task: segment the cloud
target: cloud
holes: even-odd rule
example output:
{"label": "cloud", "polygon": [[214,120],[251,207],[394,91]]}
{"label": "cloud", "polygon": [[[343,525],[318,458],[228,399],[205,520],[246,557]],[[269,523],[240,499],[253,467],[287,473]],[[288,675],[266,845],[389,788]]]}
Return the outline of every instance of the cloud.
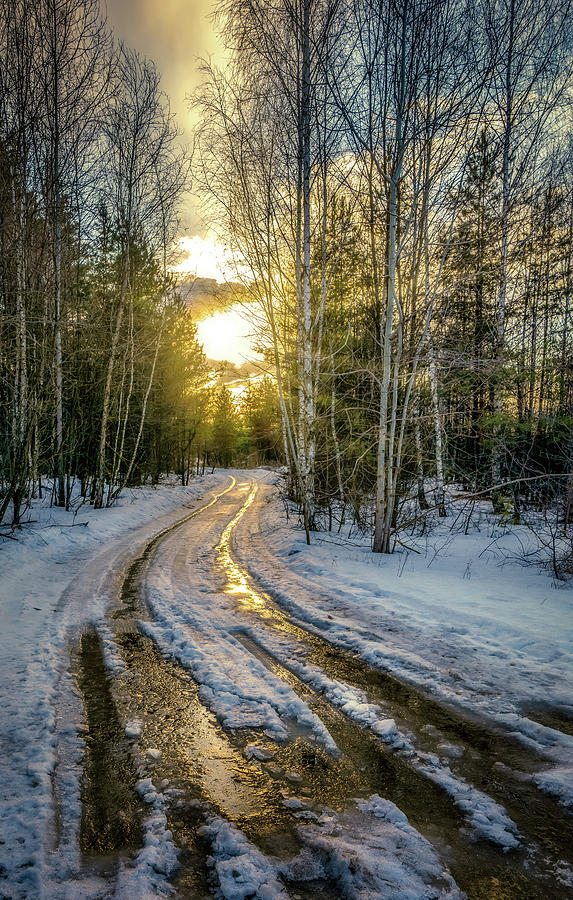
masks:
{"label": "cloud", "polygon": [[[215,61],[223,59],[223,51],[210,15],[214,5],[213,0],[107,0],[108,21],[117,38],[155,62],[162,77],[161,86],[170,99],[179,127],[183,132],[182,142],[191,144],[197,115],[188,109],[187,97],[197,89],[202,79],[198,66],[198,58],[211,56]],[[197,203],[191,200],[186,218],[194,231],[199,228],[199,212]]]}

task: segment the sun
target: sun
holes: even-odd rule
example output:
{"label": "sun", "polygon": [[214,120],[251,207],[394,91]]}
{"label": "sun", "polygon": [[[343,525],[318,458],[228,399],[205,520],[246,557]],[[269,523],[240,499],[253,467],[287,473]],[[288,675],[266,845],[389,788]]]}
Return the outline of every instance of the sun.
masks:
{"label": "sun", "polygon": [[203,345],[206,356],[211,359],[218,360],[224,360],[239,365],[248,360],[262,359],[261,355],[255,351],[249,325],[241,311],[235,308],[230,308],[207,317],[197,323],[198,335],[199,342]]}

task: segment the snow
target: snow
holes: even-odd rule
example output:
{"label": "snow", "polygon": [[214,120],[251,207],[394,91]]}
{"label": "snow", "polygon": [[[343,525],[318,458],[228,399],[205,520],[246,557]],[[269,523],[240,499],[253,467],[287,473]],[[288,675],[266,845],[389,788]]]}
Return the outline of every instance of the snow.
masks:
{"label": "snow", "polygon": [[157,548],[153,567],[146,578],[147,600],[153,614],[153,622],[143,623],[142,629],[154,641],[164,654],[173,658],[189,670],[200,687],[200,697],[213,711],[223,726],[232,729],[243,728],[262,729],[276,741],[287,741],[290,735],[289,719],[308,730],[332,753],[337,754],[337,747],[327,729],[290,685],[267,669],[238,639],[237,633],[243,633],[243,626],[236,612],[234,600],[222,590],[217,591],[212,583],[212,575],[199,564],[194,567],[193,585],[174,584],[171,575],[173,562],[180,548],[168,542]]}
{"label": "snow", "polygon": [[139,738],[141,735],[143,727],[143,722],[139,719],[135,719],[131,720],[127,723],[125,728],[125,732],[128,737],[135,738]]}
{"label": "snow", "polygon": [[[185,667],[199,686],[200,697],[226,729],[256,729],[243,754],[283,784],[283,802],[297,829],[301,852],[288,860],[266,856],[237,827],[207,808],[203,833],[211,842],[210,865],[221,899],[286,898],[289,881],[333,880],[344,898],[452,898],[462,896],[431,845],[410,824],[402,811],[382,797],[358,798],[336,812],[308,802],[298,771],[278,767],[264,737],[282,744],[301,734],[338,756],[335,740],[309,704],[315,693],[451,797],[472,835],[511,850],[523,840],[505,809],[457,773],[467,751],[428,723],[420,729],[434,741],[435,753],[425,752],[389,707],[372,702],[366,690],[329,675],[310,659],[305,641],[251,611],[241,598],[265,608],[242,564],[302,627],[440,700],[487,719],[515,736],[543,761],[545,769],[532,777],[539,788],[573,808],[573,738],[559,729],[559,717],[536,722],[536,707],[573,716],[573,596],[570,585],[553,583],[547,573],[521,567],[516,557],[529,538],[525,530],[510,532],[495,522],[485,507],[475,510],[466,535],[451,517],[438,523],[432,535],[404,540],[412,549],[388,557],[372,556],[368,541],[355,534],[317,534],[309,548],[276,498],[271,471],[244,474],[243,506],[225,505],[224,492],[231,482],[223,472],[186,487],[164,486],[127,492],[115,508],[97,511],[84,506],[74,515],[36,501],[18,540],[0,543],[0,680],[3,698],[0,725],[0,787],[2,829],[0,894],[12,898],[92,898],[110,895],[102,878],[82,873],[78,845],[81,810],[79,786],[85,732],[81,702],[67,668],[69,645],[89,623],[96,628],[109,674],[120,679],[126,670],[105,614],[129,560],[157,533],[222,494],[190,544],[170,538],[158,545],[146,578],[147,601],[153,617],[140,626],[163,653]],[[138,791],[149,807],[144,822],[144,845],[133,860],[121,866],[114,895],[122,900],[168,896],[178,853],[167,824],[168,781],[156,787],[151,780],[162,752],[154,746],[138,746],[144,723],[136,717],[122,724],[142,767]],[[54,859],[54,785],[61,809],[64,838]]]}
{"label": "snow", "polygon": [[323,816],[319,824],[301,827],[300,833],[308,847],[322,856],[325,875],[335,881],[342,896],[365,900],[372,897],[383,897],[389,900],[424,900],[462,897],[449,872],[443,867],[429,843],[410,825],[406,817],[395,805],[373,794],[369,799],[356,801],[357,813],[350,810],[339,816]]}
{"label": "snow", "polygon": [[153,760],[157,761],[161,758],[162,754],[160,750],[156,748],[149,748],[145,751],[145,755]]}
{"label": "snow", "polygon": [[102,650],[106,669],[114,675],[121,675],[125,670],[125,665],[117,649],[112,632],[103,616],[95,622],[94,622]]}
{"label": "snow", "polygon": [[172,839],[172,835],[168,828],[163,795],[156,791],[150,778],[146,778],[139,781],[136,788],[146,803],[151,805],[152,813],[144,820],[144,847],[137,853],[135,871],[130,873],[129,884],[131,896],[145,896],[145,890],[149,891],[150,896],[157,896],[160,891],[166,894],[171,892],[162,876],[171,876],[178,866],[178,853]]}
{"label": "snow", "polygon": [[[385,716],[380,707],[368,702],[365,693],[341,681],[330,679],[317,667],[303,659],[299,661],[301,650],[291,641],[275,634],[263,633],[260,629],[252,630],[252,637],[303,681],[311,685],[347,716],[359,724],[368,728],[387,745],[406,758],[411,766],[438,785],[449,794],[458,808],[463,812],[474,835],[496,843],[506,850],[520,846],[517,828],[502,807],[485,794],[479,791],[458,775],[454,775],[446,762],[434,755],[418,751],[410,739],[398,731],[395,721]],[[460,757],[464,750],[448,743],[437,744],[445,757]]]}
{"label": "snow", "polygon": [[538,724],[531,710],[536,706],[556,709],[573,719],[573,584],[553,581],[547,571],[523,567],[519,560],[535,539],[525,527],[513,526],[511,531],[493,518],[487,505],[477,505],[465,535],[465,521],[456,523],[457,509],[446,520],[437,520],[435,530],[429,535],[404,539],[412,551],[401,550],[390,556],[372,555],[368,537],[316,533],[309,548],[302,533],[287,521],[283,504],[276,499],[272,475],[259,474],[260,502],[247,509],[234,537],[236,555],[268,591],[306,628],[355,653],[374,666],[384,670],[440,699],[483,714],[511,731],[514,736],[555,763],[551,772],[537,778],[539,785],[569,804],[573,798],[573,737],[557,729]]}
{"label": "snow", "polygon": [[276,863],[251,844],[238,828],[220,817],[213,816],[208,824],[199,830],[210,839],[212,846],[212,854],[209,861],[217,879],[219,896],[225,900],[244,900],[251,898],[258,900],[288,900],[288,894],[279,880],[279,872]]}
{"label": "snow", "polygon": [[[339,814],[326,809],[316,823],[300,825],[297,831],[303,846],[298,856],[286,861],[265,856],[233,825],[215,815],[201,831],[212,841],[211,866],[215,874],[220,900],[245,900],[249,898],[264,900],[278,900],[289,896],[281,879],[311,882],[326,879],[335,882],[339,896],[361,900],[382,897],[392,900],[461,900],[462,896],[449,873],[440,862],[432,847],[409,823],[405,815],[391,802],[374,795],[366,800],[356,800],[350,808]],[[293,799],[285,803],[293,809],[303,805]]]}
{"label": "snow", "polygon": [[265,763],[273,758],[273,754],[263,748],[258,747],[253,744],[248,744],[244,752],[247,759],[251,759],[254,758]]}
{"label": "snow", "polygon": [[191,484],[188,488],[169,485],[125,491],[115,508],[96,510],[84,505],[74,513],[49,506],[49,499],[34,502],[28,513],[32,524],[25,524],[16,541],[0,540],[0,681],[3,711],[0,720],[0,809],[3,837],[1,860],[5,881],[13,886],[13,898],[49,896],[50,876],[48,850],[53,823],[52,774],[56,760],[56,722],[55,705],[58,680],[68,662],[66,641],[88,623],[94,623],[102,637],[106,661],[112,670],[122,665],[113,650],[103,616],[126,559],[155,534],[189,512],[188,506],[213,490],[226,488],[230,478],[218,473]]}

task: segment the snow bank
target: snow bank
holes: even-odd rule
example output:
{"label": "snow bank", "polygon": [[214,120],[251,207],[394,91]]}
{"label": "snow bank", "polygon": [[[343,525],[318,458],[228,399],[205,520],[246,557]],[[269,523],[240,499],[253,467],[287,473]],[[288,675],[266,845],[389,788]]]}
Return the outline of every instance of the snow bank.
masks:
{"label": "snow bank", "polygon": [[431,536],[407,538],[415,553],[402,550],[391,556],[372,555],[368,538],[316,534],[311,547],[287,519],[268,472],[258,474],[262,501],[247,511],[234,535],[236,554],[255,576],[304,627],[433,695],[489,716],[555,763],[554,775],[539,777],[538,784],[569,802],[573,788],[573,740],[557,728],[544,728],[533,722],[532,707],[553,708],[573,719],[570,686],[573,682],[573,585],[553,582],[547,573],[521,567],[517,559],[532,539],[526,528],[509,530],[495,521],[485,506],[476,505],[468,534],[456,529],[454,516],[440,521]]}
{"label": "snow bank", "polygon": [[97,623],[109,667],[119,666],[103,621],[103,610],[113,598],[125,560],[152,536],[190,512],[185,507],[198,501],[204,493],[229,484],[228,475],[214,474],[187,487],[166,486],[125,491],[114,508],[98,510],[83,505],[75,514],[49,506],[48,500],[35,501],[29,511],[30,524],[24,526],[16,541],[0,540],[0,682],[3,706],[0,721],[0,811],[4,844],[0,845],[0,894],[9,883],[13,898],[49,896],[49,876],[45,863],[46,839],[52,827],[53,807],[51,778],[55,763],[56,744],[54,699],[59,674],[67,663],[66,638],[90,622]]}
{"label": "snow bank", "polygon": [[178,852],[173,841],[172,832],[168,829],[164,796],[155,790],[151,778],[144,778],[137,783],[136,788],[143,800],[152,807],[151,814],[146,817],[143,824],[144,832],[144,845],[137,854],[134,867],[124,867],[119,875],[115,897],[119,900],[132,900],[136,897],[140,900],[157,897],[168,896],[173,892],[168,879],[176,871],[178,864]]}
{"label": "snow bank", "polygon": [[289,896],[284,887],[285,882],[310,883],[323,880],[335,882],[339,897],[355,900],[369,900],[374,897],[383,897],[387,900],[461,900],[462,896],[450,874],[441,863],[432,847],[408,822],[406,817],[393,803],[374,795],[367,800],[357,800],[351,808],[338,815],[326,810],[315,823],[298,826],[298,833],[303,846],[299,856],[285,861],[265,856],[232,824],[214,815],[201,830],[212,841],[212,854],[209,861],[217,882],[217,895],[223,900],[245,900],[250,897],[259,900],[280,900]]}
{"label": "snow bank", "polygon": [[368,799],[355,801],[361,816],[350,810],[339,816],[322,816],[318,824],[300,827],[299,832],[306,845],[321,858],[325,876],[335,880],[342,897],[364,900],[374,897],[383,897],[387,900],[429,900],[463,898],[450,874],[441,863],[432,847],[409,823],[406,816],[392,803],[375,794]]}
{"label": "snow bank", "polygon": [[208,861],[216,877],[219,897],[225,900],[246,900],[250,898],[258,900],[288,900],[288,894],[279,880],[279,872],[277,862],[266,856],[251,843],[236,826],[217,816],[213,816],[208,823],[200,828],[198,832],[210,838],[212,846],[212,855]]}

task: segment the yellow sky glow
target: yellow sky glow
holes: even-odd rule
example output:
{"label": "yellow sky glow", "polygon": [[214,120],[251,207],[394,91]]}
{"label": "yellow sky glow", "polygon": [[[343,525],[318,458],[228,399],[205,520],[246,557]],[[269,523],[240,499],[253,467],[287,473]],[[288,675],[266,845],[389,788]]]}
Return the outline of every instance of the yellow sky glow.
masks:
{"label": "yellow sky glow", "polygon": [[182,261],[173,267],[173,271],[183,275],[189,274],[199,278],[212,278],[221,283],[230,280],[232,274],[229,257],[224,248],[208,233],[205,239],[197,235],[190,237],[184,236],[177,241],[178,249],[183,255]]}
{"label": "yellow sky glow", "polygon": [[[209,58],[218,65],[225,61],[225,51],[211,16],[216,0],[106,0],[108,21],[117,38],[122,39],[131,47],[154,60],[162,77],[161,86],[170,98],[171,108],[176,115],[178,127],[182,130],[181,141],[184,145],[192,145],[198,114],[189,107],[189,99],[200,86],[204,78],[200,70],[199,58]],[[196,198],[190,193],[184,207],[184,224],[194,231],[205,233],[204,213]]]}
{"label": "yellow sky glow", "polygon": [[262,356],[254,351],[251,328],[240,307],[234,306],[227,310],[215,313],[197,323],[199,342],[203,345],[206,356],[211,359],[218,360],[225,360],[240,365],[246,361],[261,360]]}

